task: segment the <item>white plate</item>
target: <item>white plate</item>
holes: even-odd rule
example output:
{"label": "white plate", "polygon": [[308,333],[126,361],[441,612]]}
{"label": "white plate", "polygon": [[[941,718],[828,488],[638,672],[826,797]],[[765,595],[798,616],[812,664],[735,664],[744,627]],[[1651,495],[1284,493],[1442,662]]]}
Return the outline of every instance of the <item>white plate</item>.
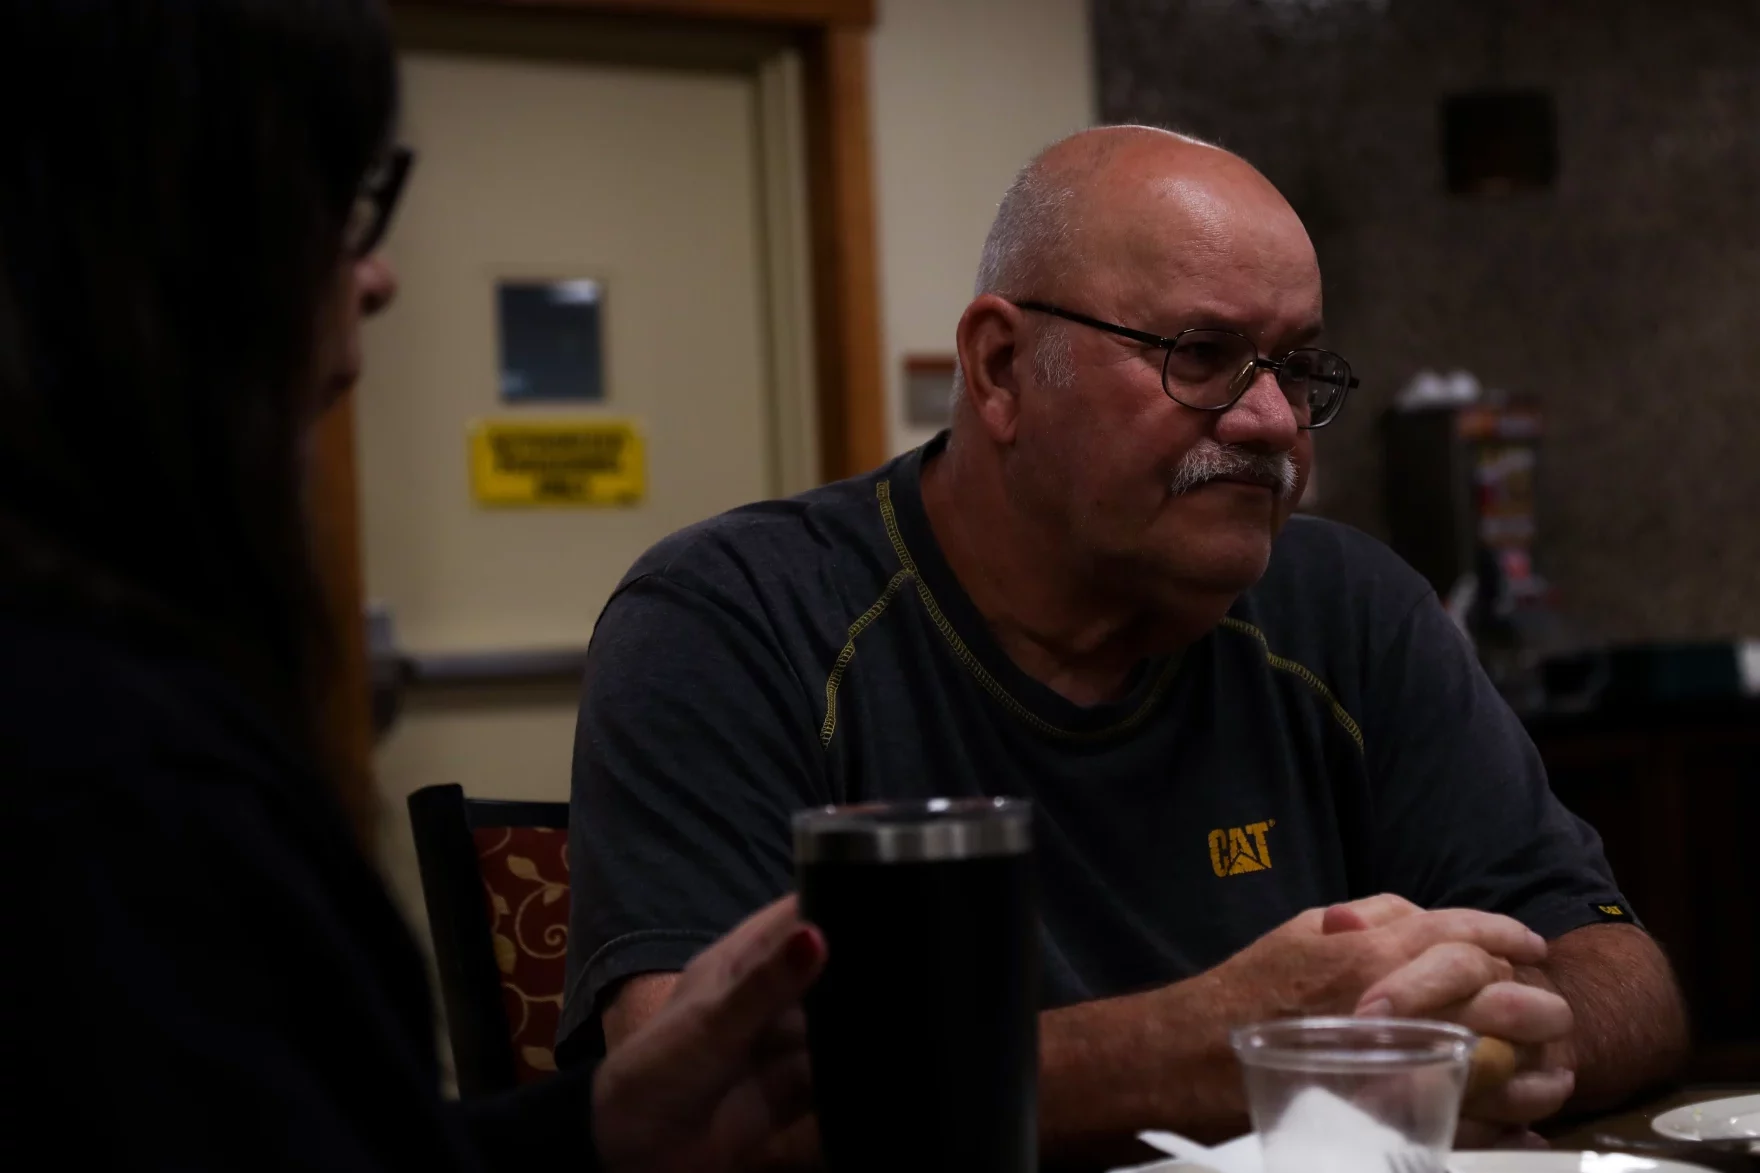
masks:
{"label": "white plate", "polygon": [[1652,1120],[1652,1128],[1663,1136],[1686,1141],[1760,1138],[1760,1094],[1688,1104],[1660,1114]]}
{"label": "white plate", "polygon": [[1540,1151],[1483,1151],[1458,1153],[1451,1157],[1448,1166],[1450,1173],[1709,1173],[1702,1166],[1670,1160],[1611,1153]]}
{"label": "white plate", "polygon": [[[1619,1154],[1549,1151],[1477,1151],[1452,1154],[1447,1167],[1450,1173],[1711,1173],[1702,1166],[1671,1160]],[[1257,1173],[1262,1167],[1255,1136],[1250,1135],[1217,1149],[1206,1149],[1163,1133],[1185,1149],[1174,1159],[1113,1173]],[[1158,1143],[1155,1147],[1175,1147]]]}

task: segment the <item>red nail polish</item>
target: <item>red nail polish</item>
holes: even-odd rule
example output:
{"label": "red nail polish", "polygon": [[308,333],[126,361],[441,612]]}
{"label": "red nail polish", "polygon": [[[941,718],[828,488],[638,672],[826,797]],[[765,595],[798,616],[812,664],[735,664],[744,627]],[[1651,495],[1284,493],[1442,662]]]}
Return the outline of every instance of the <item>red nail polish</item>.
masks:
{"label": "red nail polish", "polygon": [[784,956],[785,962],[790,969],[796,972],[804,972],[811,968],[818,958],[819,949],[813,933],[810,929],[803,927],[796,930],[791,936],[785,947]]}

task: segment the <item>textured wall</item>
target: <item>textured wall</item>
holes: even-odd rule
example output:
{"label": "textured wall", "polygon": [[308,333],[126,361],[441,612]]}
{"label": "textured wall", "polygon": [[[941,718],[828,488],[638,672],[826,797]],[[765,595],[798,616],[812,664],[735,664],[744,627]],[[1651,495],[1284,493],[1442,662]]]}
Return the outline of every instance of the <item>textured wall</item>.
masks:
{"label": "textured wall", "polygon": [[[1146,0],[1093,0],[1102,117],[1170,125],[1216,139],[1258,164],[1291,199],[1314,235],[1326,279],[1331,340],[1356,366],[1365,386],[1341,419],[1321,435],[1321,511],[1383,533],[1377,419],[1393,394],[1419,367],[1472,369],[1493,386],[1539,397],[1549,422],[1539,490],[1543,564],[1581,638],[1618,639],[1760,635],[1760,0]],[[1557,99],[1561,174],[1555,190],[1497,198],[1452,198],[1443,192],[1437,100],[1445,91],[1494,83],[1550,87]]]}

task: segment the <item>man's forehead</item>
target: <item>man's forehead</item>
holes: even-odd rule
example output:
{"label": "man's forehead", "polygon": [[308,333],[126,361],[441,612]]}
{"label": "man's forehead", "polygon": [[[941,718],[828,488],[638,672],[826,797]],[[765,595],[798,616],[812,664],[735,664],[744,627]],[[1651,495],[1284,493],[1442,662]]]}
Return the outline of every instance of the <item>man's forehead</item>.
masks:
{"label": "man's forehead", "polygon": [[1164,176],[1142,184],[1141,207],[1132,210],[1145,221],[1162,229],[1165,233],[1198,241],[1220,241],[1230,233],[1232,222],[1240,216],[1243,193],[1209,179],[1195,176]]}
{"label": "man's forehead", "polygon": [[1275,318],[1287,325],[1304,325],[1294,319],[1319,317],[1320,275],[1311,243],[1292,208],[1255,173],[1247,183],[1213,182],[1204,176],[1170,175],[1144,180],[1131,191],[1115,191],[1086,208],[1091,248],[1084,259],[1090,280],[1158,317],[1203,315],[1243,322]]}
{"label": "man's forehead", "polygon": [[1160,175],[1098,191],[1082,217],[1126,246],[1123,250],[1136,260],[1179,268],[1198,267],[1230,255],[1255,264],[1312,264],[1313,252],[1305,229],[1291,207],[1269,183],[1242,164],[1232,173],[1216,169],[1197,174]]}

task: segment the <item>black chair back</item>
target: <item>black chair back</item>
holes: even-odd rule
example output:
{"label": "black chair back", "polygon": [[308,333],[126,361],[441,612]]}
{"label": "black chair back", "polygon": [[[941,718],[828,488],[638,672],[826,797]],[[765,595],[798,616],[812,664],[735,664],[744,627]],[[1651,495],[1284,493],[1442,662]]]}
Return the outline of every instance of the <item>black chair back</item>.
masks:
{"label": "black chair back", "polygon": [[[477,1096],[510,1089],[554,1069],[553,1040],[520,1043],[515,1034],[525,1035],[534,1003],[560,1011],[561,992],[531,991],[505,981],[522,955],[542,958],[538,966],[559,973],[566,939],[566,880],[540,876],[540,866],[526,856],[501,856],[498,861],[532,889],[519,902],[518,910],[486,880],[484,869],[491,856],[513,838],[481,835],[494,829],[567,831],[568,807],[564,802],[507,801],[467,798],[460,784],[427,786],[409,795],[408,803],[459,1089],[463,1096]],[[552,919],[561,903],[561,931],[553,921],[537,935],[547,941],[535,955],[520,929],[528,909]],[[558,855],[563,849],[564,836],[555,836]]]}

